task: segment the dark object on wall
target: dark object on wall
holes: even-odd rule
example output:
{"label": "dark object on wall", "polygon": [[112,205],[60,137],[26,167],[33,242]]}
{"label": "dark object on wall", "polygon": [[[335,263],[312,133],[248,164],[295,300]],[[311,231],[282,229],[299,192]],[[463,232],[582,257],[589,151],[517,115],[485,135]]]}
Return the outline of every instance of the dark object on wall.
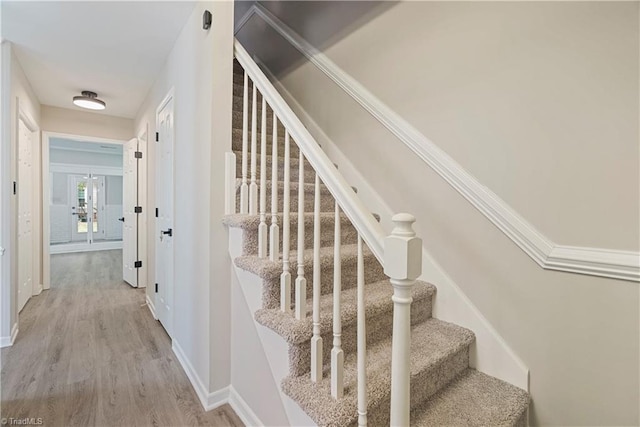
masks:
{"label": "dark object on wall", "polygon": [[205,10],[203,14],[203,29],[205,30],[209,30],[211,26],[212,20],[212,15],[210,11],[206,10]]}

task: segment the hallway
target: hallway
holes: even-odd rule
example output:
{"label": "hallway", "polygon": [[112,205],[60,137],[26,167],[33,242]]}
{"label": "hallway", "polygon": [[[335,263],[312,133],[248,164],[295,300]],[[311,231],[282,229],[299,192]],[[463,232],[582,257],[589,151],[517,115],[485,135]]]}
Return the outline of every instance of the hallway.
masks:
{"label": "hallway", "polygon": [[13,346],[2,350],[2,418],[42,418],[43,426],[80,426],[153,425],[189,426],[196,425],[241,426],[242,422],[227,404],[209,413],[204,411],[188,379],[171,350],[171,341],[159,323],[154,320],[145,304],[145,291],[132,288],[122,281],[122,254],[120,250],[53,255],[51,259],[51,289],[31,299],[19,316],[19,334]]}

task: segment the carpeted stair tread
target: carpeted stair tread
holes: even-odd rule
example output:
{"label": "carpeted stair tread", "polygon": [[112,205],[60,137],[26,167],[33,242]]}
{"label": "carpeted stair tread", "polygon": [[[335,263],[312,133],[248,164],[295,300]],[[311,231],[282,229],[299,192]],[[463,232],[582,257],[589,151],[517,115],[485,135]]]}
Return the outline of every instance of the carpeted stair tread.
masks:
{"label": "carpeted stair tread", "polygon": [[[234,261],[237,267],[252,273],[263,279],[270,279],[279,278],[282,272],[282,253],[280,253],[280,260],[276,261],[272,261],[267,258],[259,258],[256,256],[245,256],[237,257]],[[343,267],[343,274],[345,269],[344,265],[357,260],[357,244],[341,245],[341,260]],[[324,268],[333,267],[334,255],[334,247],[322,247],[320,250],[320,263]],[[303,257],[306,268],[305,269],[306,276],[310,279],[312,277],[313,265],[313,249],[305,249]],[[290,250],[290,270],[292,277],[292,284],[295,279],[297,267],[297,250]],[[363,257],[366,262],[378,261],[366,245],[363,249]],[[368,274],[365,267],[365,275]],[[294,247],[296,242],[292,242]]]}
{"label": "carpeted stair tread", "polygon": [[[290,344],[297,344],[312,339],[312,298],[307,298],[307,318],[298,321],[291,313],[284,313],[278,309],[260,309],[255,314],[255,318],[258,323],[271,329],[279,335]],[[365,295],[366,313],[367,320],[384,311],[391,309],[393,304],[392,300],[393,288],[388,279],[366,285]],[[341,318],[343,329],[355,324],[357,320],[357,289],[355,286],[341,291]],[[321,295],[320,304],[321,336],[332,331],[333,307],[333,293]],[[435,293],[435,287],[425,282],[417,282],[412,293],[414,303],[422,304],[426,298],[431,298]]]}
{"label": "carpeted stair tread", "polygon": [[[276,308],[280,306],[280,276],[282,272],[282,261],[272,261],[252,255],[237,257],[234,261],[237,267],[254,274],[262,278],[262,298],[263,308]],[[356,266],[357,259],[356,244],[342,246],[342,288],[346,289],[350,286],[355,286],[357,273]],[[333,291],[333,271],[334,259],[332,247],[325,247],[320,249],[321,287],[322,295]],[[363,254],[365,269],[365,283],[373,283],[387,278],[382,267],[373,254],[365,247]],[[313,267],[312,258],[313,252],[310,248],[304,252],[305,266],[305,272],[308,279],[312,277]],[[295,280],[297,268],[296,251],[290,251],[290,270],[292,277],[292,285]],[[311,295],[313,284],[313,280],[307,280],[307,295]],[[296,286],[292,286],[292,300]]]}
{"label": "carpeted stair tread", "polygon": [[[243,95],[233,95],[233,109],[237,111],[243,111]],[[258,122],[260,121],[260,117],[262,110],[262,96],[258,93],[256,106],[257,118]],[[250,86],[248,100],[249,104],[248,109],[249,115],[249,123],[251,123],[252,99],[252,90]],[[272,115],[273,111],[271,107],[267,103],[267,115]]]}
{"label": "carpeted stair tread", "polygon": [[[430,383],[438,383],[435,387],[440,387],[449,382],[448,374],[451,369],[450,362],[459,355],[463,355],[468,365],[468,348],[475,338],[471,331],[452,324],[435,319],[430,319],[411,328],[411,377],[412,403],[417,393],[413,392],[420,388],[434,388]],[[344,363],[344,397],[336,401],[330,395],[330,367],[325,364],[323,380],[316,384],[311,382],[309,375],[284,378],[282,385],[283,391],[296,402],[318,425],[335,426],[351,426],[357,419],[357,367],[355,354],[347,354]],[[369,347],[367,353],[367,383],[370,425],[388,425],[388,404],[390,400],[391,362],[391,335],[387,339]],[[465,366],[450,374],[454,377],[467,367]]]}
{"label": "carpeted stair tread", "polygon": [[[234,214],[223,217],[223,223],[228,226],[235,228],[241,228],[244,232],[241,244],[242,248],[242,255],[258,254],[258,228],[260,221],[260,215],[238,214]],[[320,212],[319,216],[320,222],[320,247],[334,246],[334,237],[335,215],[333,212]],[[352,244],[357,243],[357,231],[345,214],[341,212],[341,242],[344,244]],[[305,212],[304,217],[305,227],[304,244],[306,249],[311,249],[313,246],[314,230],[314,214],[309,212]],[[298,217],[296,212],[290,219],[290,232],[291,242],[297,246]],[[282,221],[282,213],[276,214],[276,221],[280,228],[279,233],[279,247],[282,248],[283,240],[283,235],[281,227]],[[265,223],[270,227],[272,218],[268,210]],[[379,221],[379,215],[372,214],[375,219]]]}
{"label": "carpeted stair tread", "polygon": [[[237,130],[242,130],[243,126],[243,110],[233,110],[232,117],[232,129]],[[273,115],[267,115],[267,130],[270,135],[272,131],[272,123]],[[283,124],[278,119],[278,135],[284,135],[285,129]],[[248,131],[251,128],[250,115],[248,120]],[[257,127],[259,131],[262,127]]]}
{"label": "carpeted stair tread", "polygon": [[[257,228],[260,222],[260,216],[247,214],[230,214],[223,217],[223,224],[231,227],[244,229],[257,232]],[[326,228],[331,225],[330,229],[333,233],[335,214],[331,212],[320,212],[319,216],[321,220],[321,230]],[[305,225],[313,225],[314,217],[314,213],[310,212],[304,212]],[[291,231],[297,228],[297,212],[290,217]],[[340,212],[341,224],[352,225],[346,214]],[[280,211],[276,216],[278,224],[282,225],[282,214]],[[267,211],[267,224],[271,225],[271,213]],[[380,214],[371,214],[379,223],[380,219]]]}
{"label": "carpeted stair tread", "polygon": [[[235,151],[242,152],[242,129],[232,129],[232,150]],[[278,134],[278,157],[284,158],[285,139],[284,132]],[[299,149],[293,138],[290,138],[290,159],[297,159],[299,155]],[[273,139],[270,131],[268,131],[266,141],[267,153],[270,155],[272,151],[272,143]],[[261,151],[261,133],[256,133],[257,141],[256,147],[259,155]],[[251,150],[251,131],[248,132],[247,149],[249,153]]]}
{"label": "carpeted stair tread", "polygon": [[525,415],[529,402],[528,393],[517,387],[472,369],[468,369],[446,387],[424,403],[413,410],[411,416],[411,425],[420,426],[522,426],[526,425]]}
{"label": "carpeted stair tread", "polygon": [[[284,132],[278,132],[277,138],[278,140],[278,155],[280,156],[284,154],[284,149],[285,136]],[[242,142],[243,129],[239,128],[240,129],[232,129],[232,135],[233,139]],[[273,135],[271,131],[266,132],[266,141],[269,148],[269,154],[271,154],[271,148],[273,139]],[[256,134],[256,139],[258,151],[260,151],[261,147],[261,143],[262,133],[259,125]],[[247,135],[248,146],[250,147],[251,143],[251,137],[252,133],[249,127]],[[291,146],[295,145],[294,139],[290,137],[290,142]]]}
{"label": "carpeted stair tread", "polygon": [[[325,212],[330,212],[335,210],[335,200],[325,185],[320,185],[320,211]],[[315,184],[304,183],[304,212],[311,212],[314,210],[315,200]],[[290,209],[291,217],[297,215],[298,203],[298,192],[299,186],[298,182],[290,182]],[[284,190],[284,181],[278,181],[278,191],[277,202],[280,210],[282,211]],[[266,187],[266,206],[270,211],[272,190],[272,182],[268,179]],[[241,184],[241,180],[236,179],[236,206],[240,207]],[[247,185],[250,186],[250,180],[248,176],[248,180]],[[258,176],[255,177],[259,180]]]}
{"label": "carpeted stair tread", "polygon": [[[290,161],[290,182],[297,182],[299,177],[299,158],[291,156]],[[315,172],[305,158],[304,175],[304,179],[306,183],[314,184],[315,180]],[[236,157],[236,177],[241,179],[242,171],[242,152],[233,150]],[[265,156],[266,162],[267,180],[271,180],[271,175],[273,168],[273,157],[269,154]],[[277,164],[278,179],[282,179],[284,174],[284,158],[278,155]],[[256,155],[256,169],[257,177],[260,177],[261,165],[261,154]],[[247,173],[250,174],[251,166],[251,155],[248,155],[247,162]]]}
{"label": "carpeted stair tread", "polygon": [[[223,220],[224,224],[230,227],[237,228],[241,228],[244,232],[242,242],[242,255],[258,254],[258,228],[260,221],[259,215],[235,214],[226,216]],[[333,246],[334,240],[335,213],[331,212],[320,212],[319,216],[321,228],[320,241],[320,247]],[[352,244],[357,243],[357,232],[345,214],[341,214],[341,241],[345,244]],[[305,225],[304,244],[306,249],[310,249],[313,247],[314,225],[314,217],[313,213],[304,213],[304,219]],[[290,219],[290,236],[292,244],[297,248],[297,239],[298,217],[296,212]],[[282,248],[283,242],[283,235],[281,227],[282,223],[282,213],[278,213],[276,216],[279,227],[279,248]],[[270,227],[271,223],[271,215],[268,211],[265,223]]]}

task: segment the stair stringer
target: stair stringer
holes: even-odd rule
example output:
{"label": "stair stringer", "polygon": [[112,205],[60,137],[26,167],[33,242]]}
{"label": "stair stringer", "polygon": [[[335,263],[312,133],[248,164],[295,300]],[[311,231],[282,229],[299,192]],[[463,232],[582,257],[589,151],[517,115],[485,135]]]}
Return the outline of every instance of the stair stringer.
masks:
{"label": "stair stringer", "polygon": [[[437,285],[438,295],[434,302],[433,317],[470,329],[475,333],[476,339],[470,350],[470,366],[484,373],[502,380],[529,392],[529,369],[456,283],[440,266],[430,254],[427,248],[423,246],[422,267],[423,274],[418,279]],[[380,215],[382,227],[388,232],[392,230],[391,218],[395,212],[386,203],[335,144],[282,84],[258,58],[254,56],[255,60],[279,93],[318,142],[332,162],[338,165],[340,171],[347,181],[358,188],[358,196],[371,211]]]}
{"label": "stair stringer", "polygon": [[[259,338],[265,356],[269,365],[273,382],[270,388],[277,392],[281,402],[281,408],[272,408],[275,413],[266,414],[254,405],[252,409],[260,420],[262,425],[268,425],[263,422],[273,418],[282,419],[282,409],[286,417],[287,424],[293,426],[312,426],[316,425],[298,405],[282,391],[281,384],[283,379],[289,375],[288,357],[288,345],[286,341],[274,332],[256,322],[252,314],[262,307],[262,279],[255,275],[239,268],[233,264],[233,270],[247,307],[251,315],[251,321]],[[242,255],[241,244],[244,232],[236,228],[229,228],[229,252],[232,260]],[[250,338],[243,335],[242,339]],[[284,425],[280,421],[277,425]],[[245,398],[248,404],[252,404]]]}

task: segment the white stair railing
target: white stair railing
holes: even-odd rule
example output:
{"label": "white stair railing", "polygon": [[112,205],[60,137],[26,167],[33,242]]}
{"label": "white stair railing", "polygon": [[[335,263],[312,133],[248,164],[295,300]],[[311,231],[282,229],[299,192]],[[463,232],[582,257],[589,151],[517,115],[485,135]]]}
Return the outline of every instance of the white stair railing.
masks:
{"label": "white stair railing", "polygon": [[[341,298],[342,284],[341,251],[341,216],[345,214],[357,233],[357,421],[359,426],[367,426],[367,408],[365,286],[364,248],[365,244],[381,264],[393,287],[394,318],[393,322],[391,390],[391,425],[410,425],[410,312],[412,289],[416,279],[421,273],[421,241],[412,229],[413,217],[408,214],[399,214],[392,217],[395,227],[388,237],[384,231],[301,122],[240,43],[235,40],[235,56],[244,70],[242,144],[242,166],[240,192],[240,213],[258,214],[259,201],[258,255],[263,258],[268,256],[273,261],[279,261],[278,196],[282,187],[282,273],[280,278],[281,310],[291,314],[290,223],[291,139],[298,148],[297,275],[295,282],[294,316],[300,320],[306,318],[305,237],[305,160],[315,172],[313,215],[313,257],[311,365],[311,380],[318,383],[323,378],[323,341],[321,335],[321,215],[322,195],[325,187],[335,200],[334,213],[333,302],[333,344],[331,352],[330,390],[333,398],[340,399],[344,394],[344,351],[342,347]],[[266,223],[267,166],[266,157],[267,107],[273,109],[272,126],[271,225],[268,229]],[[257,150],[257,95],[262,95],[260,181],[256,182]],[[278,182],[278,126],[280,122],[284,128],[283,186]],[[248,154],[248,79],[252,81],[251,148]],[[235,162],[228,160],[227,183],[235,181]],[[251,158],[250,184],[247,186],[247,160]],[[227,201],[226,205],[235,209],[235,204]]]}

